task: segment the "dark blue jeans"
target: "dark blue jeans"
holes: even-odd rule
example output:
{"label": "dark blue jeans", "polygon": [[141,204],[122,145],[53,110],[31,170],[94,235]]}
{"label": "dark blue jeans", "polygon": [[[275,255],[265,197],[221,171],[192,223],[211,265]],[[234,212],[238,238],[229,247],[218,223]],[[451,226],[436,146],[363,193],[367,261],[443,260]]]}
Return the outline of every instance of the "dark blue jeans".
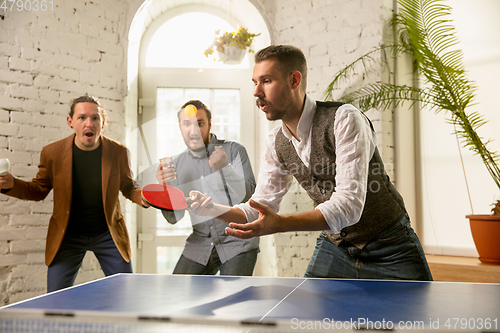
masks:
{"label": "dark blue jeans", "polygon": [[203,265],[187,258],[183,255],[180,257],[174,269],[173,274],[205,275],[215,275],[220,269],[220,275],[231,276],[252,276],[254,268],[257,259],[258,249],[253,249],[247,252],[241,253],[222,264],[214,247],[213,249],[207,265]]}
{"label": "dark blue jeans", "polygon": [[64,238],[60,248],[51,264],[48,268],[47,279],[47,290],[50,292],[69,287],[73,285],[84,257],[87,251],[92,251],[96,256],[105,275],[107,276],[119,273],[132,273],[132,267],[131,263],[125,261],[119,252],[108,230],[107,231],[96,236],[72,236],[66,235]]}
{"label": "dark blue jeans", "polygon": [[433,279],[419,240],[412,227],[406,214],[400,220],[392,224],[381,232],[362,249],[341,242],[340,246],[335,246],[332,242],[322,235],[318,237],[315,249],[305,273],[304,277],[321,278],[377,279],[421,280],[428,281]]}

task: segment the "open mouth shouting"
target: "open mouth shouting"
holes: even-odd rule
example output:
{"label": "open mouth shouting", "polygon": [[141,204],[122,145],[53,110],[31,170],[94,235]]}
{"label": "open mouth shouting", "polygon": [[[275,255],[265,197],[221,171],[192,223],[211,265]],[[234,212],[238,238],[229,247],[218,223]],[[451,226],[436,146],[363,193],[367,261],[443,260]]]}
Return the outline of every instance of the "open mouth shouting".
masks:
{"label": "open mouth shouting", "polygon": [[84,132],[84,137],[91,140],[92,139],[95,137],[95,133],[92,131],[88,131]]}
{"label": "open mouth shouting", "polygon": [[204,147],[204,143],[202,138],[201,136],[197,136],[195,137],[191,137],[189,138],[190,144],[191,147],[194,148]]}
{"label": "open mouth shouting", "polygon": [[98,146],[99,138],[99,132],[94,129],[87,129],[82,132],[79,137],[79,141],[82,146],[77,146],[81,149],[86,150],[90,150],[97,147]]}
{"label": "open mouth shouting", "polygon": [[203,139],[202,136],[188,136],[185,140],[186,145],[188,146],[190,150],[195,151],[200,151],[205,149],[205,144]]}

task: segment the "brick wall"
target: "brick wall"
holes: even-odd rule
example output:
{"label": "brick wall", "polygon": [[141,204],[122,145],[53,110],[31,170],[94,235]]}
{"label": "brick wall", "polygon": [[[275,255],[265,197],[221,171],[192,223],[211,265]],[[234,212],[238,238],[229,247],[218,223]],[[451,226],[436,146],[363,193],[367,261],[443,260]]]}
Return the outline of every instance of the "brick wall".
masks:
{"label": "brick wall", "polygon": [[[8,157],[11,162],[13,176],[30,181],[36,174],[41,148],[47,144],[63,138],[73,132],[65,122],[70,100],[86,93],[97,96],[108,110],[108,125],[103,133],[114,139],[124,142],[124,108],[121,102],[125,94],[124,20],[125,12],[121,1],[56,1],[45,11],[17,11],[15,5],[12,11],[0,11],[0,158]],[[48,223],[52,210],[52,193],[43,202],[28,202],[0,195],[0,305],[17,301],[46,292],[46,267],[44,263],[45,240]],[[103,276],[94,254],[86,255],[77,283],[91,280]]]}

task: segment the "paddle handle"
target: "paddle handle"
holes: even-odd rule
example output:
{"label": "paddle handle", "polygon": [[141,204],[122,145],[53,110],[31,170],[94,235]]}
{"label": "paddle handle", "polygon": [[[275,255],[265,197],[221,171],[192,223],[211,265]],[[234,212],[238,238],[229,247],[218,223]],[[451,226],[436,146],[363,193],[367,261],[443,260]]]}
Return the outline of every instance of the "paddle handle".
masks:
{"label": "paddle handle", "polygon": [[[187,205],[188,205],[188,208],[194,201],[189,197],[185,197]],[[209,209],[213,208],[213,202],[211,202],[205,207]]]}

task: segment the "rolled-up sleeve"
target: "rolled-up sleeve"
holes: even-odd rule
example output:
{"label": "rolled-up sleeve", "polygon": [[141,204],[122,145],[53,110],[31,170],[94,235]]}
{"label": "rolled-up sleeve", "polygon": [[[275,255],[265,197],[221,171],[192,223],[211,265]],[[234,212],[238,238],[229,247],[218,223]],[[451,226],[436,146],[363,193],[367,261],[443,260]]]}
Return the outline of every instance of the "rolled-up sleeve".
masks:
{"label": "rolled-up sleeve", "polygon": [[[277,127],[270,132],[266,140],[266,146],[262,162],[260,166],[257,185],[254,193],[251,198],[253,200],[262,204],[269,206],[273,211],[277,212],[283,197],[287,192],[292,178],[287,171],[283,169],[281,164],[278,159],[275,149],[275,139],[280,127]],[[259,217],[259,212],[246,203],[234,206],[240,209],[246,214],[247,222],[251,222],[255,220]]]}

